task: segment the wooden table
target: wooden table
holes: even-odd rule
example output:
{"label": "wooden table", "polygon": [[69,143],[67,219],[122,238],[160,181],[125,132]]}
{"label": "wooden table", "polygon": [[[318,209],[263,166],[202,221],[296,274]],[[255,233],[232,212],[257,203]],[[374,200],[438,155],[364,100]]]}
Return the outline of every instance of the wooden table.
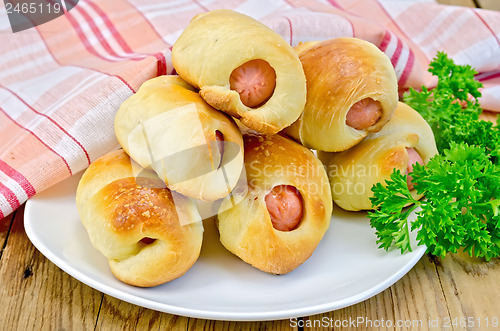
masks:
{"label": "wooden table", "polygon": [[[448,255],[444,260],[425,255],[407,275],[385,291],[361,303],[339,310],[319,315],[304,317],[292,322],[288,320],[257,322],[230,322],[195,319],[157,312],[121,301],[91,288],[68,275],[43,256],[29,241],[23,227],[24,206],[0,221],[0,330],[129,330],[174,330],[261,330],[318,329],[312,326],[326,320],[331,325],[345,324],[341,329],[354,329],[349,322],[361,318],[372,323],[373,327],[360,329],[381,329],[376,326],[400,323],[404,326],[396,329],[464,329],[460,323],[464,321],[472,329],[482,330],[495,324],[500,330],[500,263],[498,258],[488,262],[473,259],[461,253]],[[473,7],[478,5],[484,8],[500,9],[500,0],[440,0],[439,2]]]}

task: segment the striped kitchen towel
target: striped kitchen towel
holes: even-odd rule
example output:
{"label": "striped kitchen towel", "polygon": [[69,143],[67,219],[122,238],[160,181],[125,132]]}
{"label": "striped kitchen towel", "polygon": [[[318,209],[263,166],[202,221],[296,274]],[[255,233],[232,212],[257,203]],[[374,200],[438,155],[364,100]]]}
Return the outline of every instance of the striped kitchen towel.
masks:
{"label": "striped kitchen towel", "polygon": [[371,41],[387,54],[395,68],[401,89],[411,86],[418,87],[423,84],[432,87],[435,82],[427,71],[428,64],[438,50],[446,51],[457,63],[473,65],[479,72],[478,78],[485,85],[481,102],[484,108],[500,113],[500,12],[439,5],[433,1],[409,0],[191,0],[80,0],[76,6],[58,18],[34,28],[12,33],[4,6],[0,10],[0,219],[9,214],[33,195],[86,168],[92,161],[117,146],[113,128],[114,115],[122,102],[136,91],[144,81],[155,76],[173,73],[170,54],[173,43],[194,15],[219,8],[233,9],[258,19],[283,36],[291,45],[310,40],[321,40],[343,36],[352,36]]}

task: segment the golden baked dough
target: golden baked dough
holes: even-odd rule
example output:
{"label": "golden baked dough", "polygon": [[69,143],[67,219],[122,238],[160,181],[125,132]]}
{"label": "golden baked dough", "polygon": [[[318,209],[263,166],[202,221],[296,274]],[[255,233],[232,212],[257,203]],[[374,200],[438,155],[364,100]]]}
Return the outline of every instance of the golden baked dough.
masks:
{"label": "golden baked dough", "polygon": [[[232,208],[225,207],[233,201],[228,197],[224,199],[221,206],[224,211],[218,214],[218,227],[222,244],[230,251],[244,261],[265,272],[276,274],[283,274],[292,271],[309,258],[319,243],[329,226],[332,212],[332,202],[328,180],[324,167],[311,151],[297,143],[280,135],[268,136],[252,134],[244,135],[245,149],[245,161],[248,189],[238,204]],[[272,223],[266,199],[273,188],[282,186],[293,187],[297,190],[302,203],[302,216],[299,224],[290,231],[277,230]]]}
{"label": "golden baked dough", "polygon": [[[307,101],[303,112],[299,119],[289,128],[284,131],[307,147],[321,151],[336,152],[345,150],[355,145],[371,132],[379,131],[391,117],[397,105],[398,99],[398,90],[396,75],[393,67],[387,56],[374,45],[366,41],[355,38],[337,38],[319,42],[309,42],[295,46],[305,72],[307,84]],[[356,129],[346,124],[347,114],[356,103],[365,101],[378,102],[381,109],[380,117],[375,123],[363,129]]]}
{"label": "golden baked dough", "polygon": [[[407,148],[413,148],[426,164],[437,152],[433,133],[430,127],[420,114],[407,105],[400,102],[392,118],[379,132],[371,134],[358,144],[347,151],[336,153],[319,153],[320,159],[326,164],[334,202],[343,209],[352,211],[373,209],[369,198],[373,195],[371,189],[375,183],[383,183],[390,178],[393,169],[399,169],[402,173],[406,173],[409,159]],[[416,194],[416,190],[412,188],[411,193],[418,200],[422,196]]]}
{"label": "golden baked dough", "polygon": [[[248,16],[230,10],[221,9],[195,16],[175,43],[172,50],[172,62],[178,74],[192,85],[200,89],[200,94],[211,106],[239,119],[248,127],[259,132],[273,134],[292,124],[299,116],[303,109],[306,98],[306,86],[304,73],[296,52],[282,37],[261,23]],[[230,76],[235,69],[248,62],[257,59],[264,60],[275,70],[276,84],[272,96],[261,106],[250,108],[243,104],[238,93],[230,88]]]}
{"label": "golden baked dough", "polygon": [[81,178],[76,193],[76,200],[79,214],[94,247],[100,251],[108,260],[112,273],[120,280],[128,284],[144,287],[155,286],[180,277],[196,262],[201,249],[203,228],[195,205],[189,199],[160,186],[165,185],[153,172],[147,173],[143,172],[141,178],[135,179],[130,158],[122,149],[107,154],[92,163]]}
{"label": "golden baked dough", "polygon": [[243,143],[241,133],[232,118],[210,107],[190,85],[177,76],[161,76],[146,81],[137,92],[122,104],[115,117],[115,132],[119,142],[126,152],[138,163],[145,168],[151,167],[167,184],[169,188],[187,196],[201,200],[212,201],[227,196],[236,184],[243,168]]}

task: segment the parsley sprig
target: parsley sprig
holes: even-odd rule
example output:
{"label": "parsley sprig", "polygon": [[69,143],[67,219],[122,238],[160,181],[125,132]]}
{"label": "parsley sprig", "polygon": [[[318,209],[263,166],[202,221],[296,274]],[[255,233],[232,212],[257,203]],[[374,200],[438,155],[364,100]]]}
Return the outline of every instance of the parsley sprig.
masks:
{"label": "parsley sprig", "polygon": [[[373,205],[380,207],[369,214],[371,224],[377,231],[379,247],[387,250],[394,245],[403,252],[411,251],[409,229],[418,231],[416,238],[420,244],[425,244],[428,248],[428,252],[438,256],[444,256],[448,252],[456,252],[461,247],[472,256],[483,257],[488,260],[500,255],[500,166],[493,164],[483,149],[478,146],[470,146],[465,143],[451,143],[450,149],[432,158],[425,166],[415,165],[412,176],[417,192],[425,194],[426,200],[416,201],[411,195],[406,182],[406,176],[398,170],[392,173],[390,181],[385,185],[378,183],[373,188],[374,195],[371,199]],[[408,217],[419,206],[416,219],[409,224]],[[404,208],[406,204],[412,204],[409,208]]]}
{"label": "parsley sprig", "polygon": [[[490,122],[479,120],[481,109],[478,102],[480,83],[474,80],[475,70],[469,66],[458,66],[443,53],[439,53],[431,63],[429,71],[438,77],[438,83],[435,89],[429,90],[424,87],[420,93],[411,88],[404,100],[422,115],[428,122],[433,130],[440,154],[435,156],[425,165],[414,165],[412,176],[418,194],[423,194],[426,199],[418,201],[413,198],[407,186],[406,175],[397,170],[392,173],[390,180],[374,185],[371,201],[376,210],[369,213],[371,227],[375,228],[379,247],[387,250],[393,247],[399,248],[402,252],[411,251],[410,240],[410,231],[417,230],[417,243],[426,245],[428,253],[443,257],[449,252],[456,252],[461,249],[473,256],[489,259],[500,256],[500,167],[499,163],[500,135],[500,119],[495,126]],[[415,211],[417,216],[415,220],[409,222],[408,218]]]}

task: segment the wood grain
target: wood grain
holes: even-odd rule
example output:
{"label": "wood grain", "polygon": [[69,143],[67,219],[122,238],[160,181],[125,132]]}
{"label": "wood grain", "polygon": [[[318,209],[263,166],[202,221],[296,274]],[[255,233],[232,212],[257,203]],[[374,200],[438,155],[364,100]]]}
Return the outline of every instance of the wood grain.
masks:
{"label": "wood grain", "polygon": [[496,123],[497,119],[497,117],[498,115],[499,117],[500,113],[496,113],[487,111],[483,111],[483,113],[481,113],[480,118],[484,120],[490,121]]}
{"label": "wood grain", "polygon": [[486,9],[495,10],[500,11],[500,1],[498,0],[477,0],[478,3],[481,8]]}
{"label": "wood grain", "polygon": [[18,211],[14,211],[14,212],[7,216],[7,217],[0,219],[0,260],[2,255],[2,254],[6,244],[6,240],[10,231],[13,218],[17,212]]}
{"label": "wood grain", "polygon": [[31,243],[26,235],[23,225],[24,208],[22,206],[15,215],[5,248],[1,257],[0,272],[0,326],[8,326],[8,330],[60,330],[67,329],[78,330],[83,329],[91,331],[94,327],[102,297],[101,293],[92,289],[65,273],[43,256]]}
{"label": "wood grain", "polygon": [[[462,6],[475,8],[476,6],[473,0],[437,0],[438,3],[446,5]],[[495,10],[499,11],[500,9],[500,0],[476,0],[476,1],[480,8],[484,9]]]}
{"label": "wood grain", "polygon": [[446,5],[462,6],[469,7],[476,7],[473,0],[437,0],[438,3]]}
{"label": "wood grain", "polygon": [[441,286],[446,299],[447,307],[452,317],[465,318],[471,317],[482,320],[483,326],[477,324],[470,330],[482,330],[487,319],[500,318],[500,282],[500,260],[497,258],[487,262],[482,259],[477,259],[473,258],[462,252],[455,254],[449,254],[442,262],[438,269],[441,282]]}
{"label": "wood grain", "polygon": [[236,331],[240,331],[261,330],[265,331],[270,330],[282,331],[289,330],[297,330],[297,327],[290,327],[290,320],[269,321],[257,322],[240,322],[218,321],[199,319],[193,319],[193,318],[189,320],[189,326],[188,330],[191,331],[205,330],[208,331],[213,330]]}
{"label": "wood grain", "polygon": [[188,318],[164,313],[137,306],[106,295],[104,297],[100,310],[98,322],[96,326],[96,330],[146,330],[186,330],[188,325]]}
{"label": "wood grain", "polygon": [[[469,325],[468,330],[482,330],[489,320],[490,326],[493,318],[500,319],[500,259],[495,259],[489,262],[472,258],[461,252],[456,254],[450,254],[442,260],[428,255],[424,256],[409,273],[387,290],[365,301],[343,309],[323,314],[308,317],[304,319],[305,330],[326,330],[333,326],[341,326],[344,320],[346,327],[339,327],[338,330],[350,330],[354,324],[358,329],[369,330],[378,330],[383,318],[386,322],[384,326],[391,326],[398,330],[406,330],[416,328],[420,330],[444,329],[453,330],[460,330],[465,329],[460,323],[467,323],[469,318],[475,323]],[[397,327],[397,323],[402,323],[402,327]],[[453,320],[458,324],[454,327]],[[449,323],[449,328],[444,324]],[[353,319],[356,323],[352,324]]]}
{"label": "wood grain", "polygon": [[[322,320],[326,317],[330,326],[346,325],[338,329],[343,330],[352,329],[352,321],[356,321],[355,326],[360,329],[367,330],[379,330],[381,325],[401,330],[406,329],[427,329],[429,319],[438,317],[443,318],[449,315],[444,294],[441,288],[440,279],[433,260],[425,255],[412,270],[392,286],[381,293],[361,303],[333,312],[309,317],[310,320]],[[427,312],[435,312],[435,316],[430,316]],[[318,328],[305,328],[305,330],[315,330]],[[398,323],[403,323],[401,327],[396,327]],[[320,329],[326,330],[330,328],[324,327]]]}

